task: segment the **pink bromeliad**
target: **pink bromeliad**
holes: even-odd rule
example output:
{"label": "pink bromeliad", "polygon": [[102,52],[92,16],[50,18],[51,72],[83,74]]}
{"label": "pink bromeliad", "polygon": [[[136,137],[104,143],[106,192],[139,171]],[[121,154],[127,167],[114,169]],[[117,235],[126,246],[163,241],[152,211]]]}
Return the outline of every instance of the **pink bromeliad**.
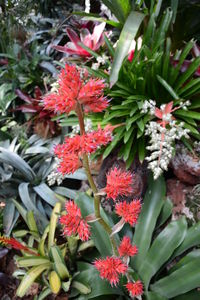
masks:
{"label": "pink bromeliad", "polygon": [[67,43],[63,46],[52,46],[57,50],[66,53],[69,55],[75,55],[83,57],[90,57],[91,55],[87,50],[83,49],[79,43],[83,44],[89,48],[94,51],[98,50],[103,43],[104,41],[103,35],[103,31],[105,27],[105,23],[101,23],[101,24],[95,26],[92,35],[87,28],[82,29],[80,33],[80,39],[79,37],[75,31],[68,27],[66,29],[67,34],[71,41]]}

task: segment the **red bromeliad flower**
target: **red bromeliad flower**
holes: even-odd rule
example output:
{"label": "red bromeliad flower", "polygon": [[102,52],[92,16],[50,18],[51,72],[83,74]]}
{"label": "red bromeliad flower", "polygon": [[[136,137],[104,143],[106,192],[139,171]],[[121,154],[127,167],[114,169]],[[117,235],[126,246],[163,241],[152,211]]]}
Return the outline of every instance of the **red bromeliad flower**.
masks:
{"label": "red bromeliad flower", "polygon": [[116,214],[122,217],[126,223],[128,223],[132,226],[136,224],[141,210],[141,204],[140,200],[134,200],[129,203],[125,202],[127,201],[121,202],[116,204],[115,207]]}
{"label": "red bromeliad flower", "polygon": [[39,256],[39,254],[33,251],[26,246],[25,246],[15,239],[14,238],[10,238],[2,236],[0,236],[0,243],[2,243],[4,245],[9,245],[14,249],[24,251],[30,254],[34,255]]}
{"label": "red bromeliad flower", "polygon": [[133,256],[137,254],[138,252],[138,250],[136,246],[131,244],[131,241],[129,237],[128,236],[124,236],[121,242],[119,247],[118,248],[119,255],[122,257],[123,256]]}
{"label": "red bromeliad flower", "polygon": [[137,281],[133,283],[134,282],[128,282],[126,285],[127,290],[129,291],[132,297],[137,296],[139,296],[143,294],[143,285],[140,280]]}
{"label": "red bromeliad flower", "polygon": [[73,137],[67,137],[62,145],[57,145],[54,150],[55,155],[60,159],[60,162],[58,170],[60,172],[64,175],[65,174],[73,173],[82,166],[81,158],[84,153],[92,153],[96,151],[99,147],[107,145],[112,139],[112,132],[115,127],[108,125],[103,129],[99,127],[97,131],[93,131],[83,135],[77,135]]}
{"label": "red bromeliad flower", "polygon": [[108,257],[105,259],[99,259],[94,262],[94,264],[97,269],[100,273],[100,277],[103,279],[107,279],[110,283],[112,285],[116,285],[119,281],[119,276],[126,273],[128,267],[122,262],[120,258],[116,257]]}
{"label": "red bromeliad flower", "polygon": [[87,73],[83,70],[79,69],[79,71],[75,66],[71,66],[66,64],[64,69],[60,73],[58,82],[59,86],[57,93],[51,93],[46,95],[43,99],[44,108],[57,112],[62,113],[68,113],[76,109],[78,103],[82,105],[85,112],[101,112],[108,107],[108,101],[106,97],[103,97],[103,89],[106,87],[103,80],[91,78],[87,79]]}
{"label": "red bromeliad flower", "polygon": [[114,201],[119,195],[122,196],[129,196],[133,191],[132,183],[133,179],[133,178],[132,174],[128,171],[124,171],[116,167],[110,171],[107,175],[107,184],[104,190],[106,193],[108,198],[112,198]]}
{"label": "red bromeliad flower", "polygon": [[66,29],[67,34],[71,41],[67,43],[63,46],[53,46],[53,48],[57,50],[68,54],[69,55],[75,55],[87,58],[91,56],[92,55],[79,44],[80,42],[89,48],[94,51],[98,50],[103,43],[104,42],[103,33],[105,27],[105,23],[102,23],[94,27],[93,33],[91,34],[87,28],[81,30],[80,39],[79,37],[76,33],[75,31],[68,27]]}
{"label": "red bromeliad flower", "polygon": [[90,235],[90,231],[89,226],[86,221],[82,218],[80,208],[71,200],[67,202],[65,206],[67,214],[60,217],[60,223],[64,225],[63,233],[68,236],[78,234],[80,239],[83,241],[87,241],[89,239]]}
{"label": "red bromeliad flower", "polygon": [[98,130],[87,133],[84,138],[84,149],[86,153],[92,153],[96,151],[99,147],[104,146],[105,146],[112,141],[112,131],[113,131],[115,127],[110,125],[106,125],[106,126],[103,130],[99,125]]}

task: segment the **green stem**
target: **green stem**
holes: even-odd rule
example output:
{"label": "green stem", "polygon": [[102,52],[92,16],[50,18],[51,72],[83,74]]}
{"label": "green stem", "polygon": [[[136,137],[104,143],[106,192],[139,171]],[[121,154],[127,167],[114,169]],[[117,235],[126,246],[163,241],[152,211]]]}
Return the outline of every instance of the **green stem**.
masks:
{"label": "green stem", "polygon": [[[114,254],[118,256],[118,252],[116,242],[113,236],[111,238],[110,235],[112,232],[112,230],[110,226],[105,221],[102,217],[100,211],[101,199],[99,195],[95,195],[98,193],[98,190],[92,176],[89,164],[88,156],[87,154],[83,154],[83,166],[86,172],[87,178],[94,195],[94,208],[95,216],[98,220],[98,221],[109,235],[113,250]],[[80,134],[83,135],[85,134],[84,117],[83,111],[81,106],[78,102],[76,110],[79,121],[80,129]]]}

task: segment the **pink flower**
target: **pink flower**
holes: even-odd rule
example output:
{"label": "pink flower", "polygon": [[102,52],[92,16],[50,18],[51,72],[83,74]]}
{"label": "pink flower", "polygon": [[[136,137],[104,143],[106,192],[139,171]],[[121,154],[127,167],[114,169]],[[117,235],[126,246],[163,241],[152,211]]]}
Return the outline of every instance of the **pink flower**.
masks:
{"label": "pink flower", "polygon": [[134,200],[129,203],[128,203],[125,201],[118,203],[115,206],[115,210],[117,215],[121,216],[124,220],[124,221],[128,223],[132,226],[136,224],[141,210],[141,205],[140,200]]}
{"label": "pink flower", "polygon": [[128,171],[124,171],[116,167],[110,171],[107,175],[107,184],[104,190],[106,192],[107,196],[107,198],[112,198],[114,201],[119,195],[122,196],[129,196],[133,191],[133,186],[132,188],[133,181],[132,183],[133,179],[132,174]]}
{"label": "pink flower", "polygon": [[101,112],[108,107],[108,101],[106,97],[103,97],[103,89],[105,88],[105,84],[103,80],[91,78],[88,79],[88,75],[84,69],[77,69],[76,66],[71,66],[66,64],[64,69],[60,73],[58,82],[59,86],[57,92],[47,94],[43,99],[43,104],[45,109],[51,110],[57,113],[65,113],[69,114],[72,110],[76,110],[77,105],[78,103],[82,105],[85,112]]}
{"label": "pink flower", "polygon": [[80,208],[71,200],[67,202],[65,206],[67,214],[60,217],[60,223],[64,225],[63,233],[68,236],[78,234],[80,239],[83,241],[87,241],[89,239],[91,232],[90,234],[90,230],[89,226],[86,221],[82,218]]}
{"label": "pink flower", "polygon": [[63,175],[68,174],[72,174],[80,168],[82,167],[82,163],[79,159],[79,158],[76,154],[72,153],[67,153],[69,154],[64,155],[62,159],[59,163],[58,170],[58,172],[62,173]]}
{"label": "pink flower", "polygon": [[118,248],[119,255],[122,257],[123,256],[133,256],[137,254],[138,252],[138,250],[136,246],[131,244],[131,241],[129,237],[128,236],[124,236],[119,247]]}
{"label": "pink flower", "polygon": [[132,297],[137,296],[139,296],[143,294],[143,286],[141,282],[142,281],[137,280],[139,281],[134,282],[136,283],[130,282],[129,281],[126,285],[127,290],[129,291]]}
{"label": "pink flower", "polygon": [[53,48],[57,50],[68,54],[69,55],[75,55],[85,57],[90,57],[91,55],[87,50],[83,49],[79,43],[83,44],[89,48],[94,51],[98,50],[103,43],[104,42],[103,33],[105,27],[105,23],[102,23],[94,27],[93,33],[91,34],[87,28],[81,30],[80,37],[77,35],[75,31],[68,27],[66,29],[67,34],[71,41],[67,43],[63,46],[53,46]]}
{"label": "pink flower", "polygon": [[134,52],[136,51],[132,50],[131,50],[128,55],[128,61],[131,62],[132,62],[132,61],[134,57]]}
{"label": "pink flower", "polygon": [[94,264],[97,269],[100,273],[100,277],[103,279],[107,279],[110,283],[112,285],[116,285],[119,281],[119,276],[126,273],[128,267],[122,262],[120,258],[116,257],[108,257],[105,259],[99,259],[94,262]]}

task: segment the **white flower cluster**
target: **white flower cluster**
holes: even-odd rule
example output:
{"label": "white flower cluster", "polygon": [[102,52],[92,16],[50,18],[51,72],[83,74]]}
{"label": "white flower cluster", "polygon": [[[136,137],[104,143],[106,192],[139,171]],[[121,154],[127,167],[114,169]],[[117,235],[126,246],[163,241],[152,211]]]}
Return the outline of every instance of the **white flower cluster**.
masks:
{"label": "white flower cluster", "polygon": [[57,172],[56,169],[56,168],[48,175],[47,179],[48,185],[51,186],[55,184],[56,182],[59,186],[61,184],[64,179],[64,175],[63,177],[62,173]]}
{"label": "white flower cluster", "polygon": [[[90,132],[92,129],[92,121],[90,119],[86,118],[85,121],[85,130],[86,132]],[[72,126],[72,131],[70,135],[70,137],[74,137],[73,136],[80,133],[80,128],[79,124]]]}
{"label": "white flower cluster", "polygon": [[101,65],[105,65],[107,61],[108,59],[109,61],[109,57],[104,54],[102,56],[98,56],[96,60],[97,60],[97,62],[92,64],[92,67],[90,67],[94,70],[98,70],[100,66]]}
{"label": "white flower cluster", "polygon": [[173,154],[174,147],[173,144],[176,139],[181,139],[181,137],[188,137],[189,130],[183,128],[184,123],[182,122],[178,124],[175,120],[171,120],[169,128],[163,128],[159,122],[152,121],[147,125],[146,129],[145,134],[151,137],[150,142],[151,145],[146,148],[151,151],[152,151],[151,155],[145,159],[149,162],[148,166],[152,171],[154,175],[154,179],[156,179],[160,176],[163,171],[168,169],[168,166]]}
{"label": "white flower cluster", "polygon": [[[160,122],[152,121],[146,126],[145,135],[150,136],[150,145],[146,148],[152,152],[150,156],[146,157],[146,159],[149,163],[147,168],[151,169],[154,175],[154,179],[156,179],[160,176],[163,171],[168,169],[168,166],[173,154],[174,148],[174,141],[179,140],[183,137],[188,138],[188,134],[190,130],[184,128],[184,123],[182,122],[178,123],[173,117],[172,113],[168,112],[164,114],[167,103],[160,106],[160,111],[162,115],[162,119],[158,120]],[[148,113],[151,115],[155,115],[156,105],[155,101],[151,100],[145,100],[142,110],[143,113]],[[178,108],[187,109],[187,107],[191,103],[188,101],[184,102],[181,102]],[[173,112],[177,108],[170,110]]]}
{"label": "white flower cluster", "polygon": [[85,0],[85,13],[90,13],[90,8],[91,4],[90,6],[90,0]]}
{"label": "white flower cluster", "polygon": [[156,103],[155,101],[150,99],[151,100],[145,100],[143,104],[143,106],[141,112],[144,113],[149,113],[150,115],[154,115],[155,113]]}

